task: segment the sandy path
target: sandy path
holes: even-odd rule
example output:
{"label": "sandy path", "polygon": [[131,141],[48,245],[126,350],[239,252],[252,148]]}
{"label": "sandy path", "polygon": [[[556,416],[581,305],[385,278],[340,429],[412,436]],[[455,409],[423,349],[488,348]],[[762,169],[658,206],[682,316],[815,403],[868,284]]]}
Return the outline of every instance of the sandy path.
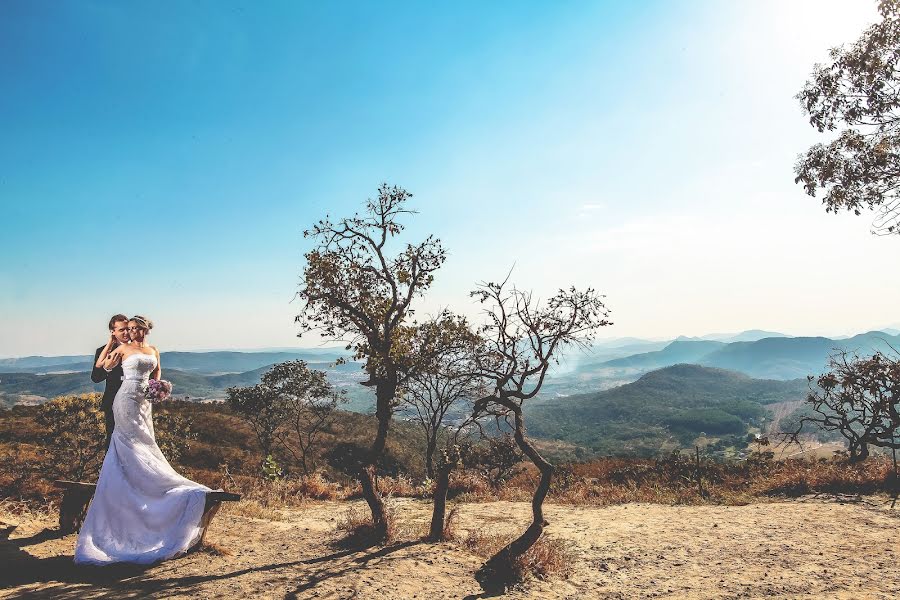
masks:
{"label": "sandy path", "polygon": [[[900,520],[882,504],[806,501],[730,507],[712,506],[689,507],[634,504],[602,508],[590,507],[547,506],[551,535],[569,543],[577,558],[574,575],[569,581],[533,582],[527,589],[510,593],[508,598],[809,598],[895,598],[900,587]],[[452,546],[408,543],[362,551],[335,550],[328,543],[335,538],[334,524],[348,503],[316,503],[286,513],[283,521],[265,521],[225,513],[218,516],[207,539],[228,553],[200,552],[147,569],[75,569],[70,562],[74,536],[58,539],[35,536],[47,523],[24,523],[9,542],[0,542],[0,597],[21,598],[179,597],[184,598],[320,598],[324,599],[443,598],[481,597],[472,575],[482,560]],[[462,506],[459,527],[516,533],[528,515],[528,504],[497,502]],[[400,499],[397,510],[407,528],[423,527],[430,508],[426,503]]]}

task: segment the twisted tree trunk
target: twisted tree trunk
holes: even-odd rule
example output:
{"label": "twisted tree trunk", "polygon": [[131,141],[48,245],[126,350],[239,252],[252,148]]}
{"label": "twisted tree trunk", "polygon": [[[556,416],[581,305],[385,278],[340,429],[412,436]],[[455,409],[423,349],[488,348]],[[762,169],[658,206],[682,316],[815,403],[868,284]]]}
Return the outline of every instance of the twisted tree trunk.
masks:
{"label": "twisted tree trunk", "polygon": [[387,536],[387,514],[384,502],[376,484],[376,476],[377,466],[384,453],[392,412],[390,403],[396,392],[396,385],[389,382],[379,381],[376,385],[376,418],[378,423],[376,436],[369,453],[368,460],[360,467],[359,476],[363,496],[369,506],[372,516],[372,521],[376,537],[382,540]]}
{"label": "twisted tree trunk", "polygon": [[868,444],[862,440],[854,440],[849,445],[849,462],[854,463],[861,462],[868,458],[869,454]]}
{"label": "twisted tree trunk", "polygon": [[516,566],[517,560],[529,550],[540,538],[544,530],[550,524],[544,518],[542,508],[543,502],[548,492],[552,478],[554,467],[541,456],[531,442],[526,439],[524,422],[521,407],[511,404],[503,404],[511,409],[515,416],[515,429],[514,438],[522,451],[541,472],[541,478],[532,500],[532,523],[521,536],[511,542],[492,557],[477,571],[475,577],[484,591],[491,593],[501,592],[522,578]]}

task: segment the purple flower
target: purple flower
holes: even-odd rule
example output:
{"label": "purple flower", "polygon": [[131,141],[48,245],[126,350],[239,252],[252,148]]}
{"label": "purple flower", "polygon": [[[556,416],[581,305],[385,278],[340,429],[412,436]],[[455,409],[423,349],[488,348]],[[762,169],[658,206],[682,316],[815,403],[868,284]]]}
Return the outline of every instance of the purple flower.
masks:
{"label": "purple flower", "polygon": [[143,384],[141,388],[146,398],[152,402],[160,402],[169,398],[172,390],[172,385],[169,381],[163,380],[149,380],[148,382]]}

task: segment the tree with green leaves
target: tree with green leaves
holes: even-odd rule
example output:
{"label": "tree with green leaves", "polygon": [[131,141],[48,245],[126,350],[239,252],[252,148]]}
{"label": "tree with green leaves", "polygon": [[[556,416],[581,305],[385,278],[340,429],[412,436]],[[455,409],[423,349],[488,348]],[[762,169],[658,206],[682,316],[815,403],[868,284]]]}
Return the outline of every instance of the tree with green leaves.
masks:
{"label": "tree with green leaves", "polygon": [[305,474],[309,473],[320,435],[332,420],[338,404],[344,401],[344,395],[336,392],[327,380],[325,372],[312,369],[303,360],[294,360],[273,365],[261,378],[261,382],[253,386],[228,388],[227,398],[232,410],[246,418],[253,428],[261,448],[262,464],[273,456],[273,451],[277,448],[293,457]]}
{"label": "tree with green leaves", "polygon": [[376,467],[384,452],[392,416],[400,400],[399,393],[410,377],[433,360],[441,341],[438,330],[431,328],[423,331],[413,319],[413,301],[424,294],[434,282],[434,274],[445,261],[446,253],[439,240],[431,236],[417,244],[397,244],[396,238],[405,230],[401,220],[414,212],[406,207],[411,194],[404,189],[383,184],[378,190],[377,199],[367,201],[364,213],[333,222],[328,216],[303,234],[314,241],[314,247],[305,254],[306,262],[298,296],[304,305],[297,319],[302,333],[316,331],[324,338],[345,342],[356,360],[363,360],[367,379],[363,384],[375,389],[377,429],[369,452],[358,472],[364,498],[370,508],[376,535],[387,532],[387,511],[375,481]]}
{"label": "tree with green leaves", "polygon": [[483,565],[475,575],[485,592],[501,591],[522,578],[518,567],[520,559],[540,538],[548,524],[543,515],[543,502],[550,488],[554,469],[527,437],[523,405],[540,392],[551,365],[557,362],[564,351],[570,348],[583,346],[593,338],[599,328],[611,324],[602,297],[592,289],[581,291],[572,288],[560,291],[544,303],[538,302],[530,292],[521,291],[505,283],[485,283],[472,293],[486,308],[487,322],[480,328],[481,344],[476,354],[477,371],[490,392],[474,402],[473,418],[492,416],[499,421],[504,420],[520,450],[539,470],[541,477],[532,499],[532,521],[524,533],[503,548]]}
{"label": "tree with green leaves", "polygon": [[865,209],[876,211],[873,234],[900,234],[900,0],[881,0],[878,5],[882,20],[866,29],[858,40],[848,47],[837,47],[830,51],[830,64],[818,64],[798,97],[813,126],[820,132],[838,132],[832,141],[815,145],[799,158],[795,168],[797,183],[802,183],[807,193],[814,197],[821,193],[827,212],[851,211],[858,215]]}
{"label": "tree with green leaves", "polygon": [[261,450],[261,469],[267,457],[271,456],[280,431],[286,424],[289,418],[289,413],[287,405],[278,395],[272,393],[268,387],[261,383],[253,386],[239,387],[231,387],[227,389],[227,401],[231,409],[249,422],[255,433]]}
{"label": "tree with green leaves", "polygon": [[282,448],[289,453],[300,466],[305,475],[309,475],[315,466],[317,444],[322,434],[333,421],[339,405],[346,402],[346,395],[333,389],[324,371],[309,369],[304,361],[296,360],[275,365],[263,379],[284,405],[288,415],[286,427],[277,429],[275,434]]}
{"label": "tree with green leaves", "polygon": [[[484,387],[475,367],[475,352],[480,340],[464,317],[444,311],[437,317],[417,327],[413,347],[422,347],[427,339],[435,348],[433,359],[412,372],[403,389],[404,403],[414,412],[412,420],[420,425],[425,436],[425,463],[427,476],[434,481],[432,521],[428,538],[432,541],[442,541],[446,531],[446,505],[451,473],[461,463],[460,436],[470,423],[471,401],[483,395]],[[435,464],[439,443],[443,443]],[[451,424],[448,417],[456,417]]]}

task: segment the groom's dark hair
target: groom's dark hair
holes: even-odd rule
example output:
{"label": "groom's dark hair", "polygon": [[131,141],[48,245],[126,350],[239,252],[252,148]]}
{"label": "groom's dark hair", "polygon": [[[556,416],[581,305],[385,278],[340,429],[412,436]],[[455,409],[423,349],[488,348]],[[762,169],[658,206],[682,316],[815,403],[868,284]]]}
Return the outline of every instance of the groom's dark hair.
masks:
{"label": "groom's dark hair", "polygon": [[109,322],[109,330],[114,330],[116,322],[123,321],[127,322],[129,320],[128,317],[123,314],[117,314],[112,316]]}

